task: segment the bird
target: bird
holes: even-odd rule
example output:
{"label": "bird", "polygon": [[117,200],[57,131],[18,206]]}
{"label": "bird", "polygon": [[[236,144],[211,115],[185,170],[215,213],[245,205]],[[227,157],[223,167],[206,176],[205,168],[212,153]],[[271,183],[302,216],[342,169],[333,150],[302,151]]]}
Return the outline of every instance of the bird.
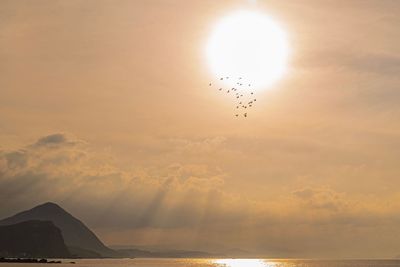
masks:
{"label": "bird", "polygon": [[[229,89],[222,87],[217,87],[219,91],[220,91],[224,90],[227,94],[232,92],[236,98],[238,102],[237,101],[235,107],[236,112],[234,114],[235,117],[240,117],[242,114],[244,117],[248,117],[247,111],[246,113],[240,112],[242,108],[245,109],[253,107],[257,99],[256,98],[252,99],[248,99],[255,94],[254,93],[253,89],[254,90],[251,83],[246,83],[246,80],[243,79],[243,77],[237,77],[238,81],[237,79],[236,86],[234,83],[233,86],[235,86]],[[226,80],[230,78],[234,81],[237,78],[227,76],[223,77],[220,76],[219,79],[221,81]],[[245,86],[252,87],[248,89],[250,90],[246,92],[245,91]],[[210,81],[209,86],[217,85],[215,84],[217,83],[211,82]],[[250,92],[250,97],[249,95]]]}

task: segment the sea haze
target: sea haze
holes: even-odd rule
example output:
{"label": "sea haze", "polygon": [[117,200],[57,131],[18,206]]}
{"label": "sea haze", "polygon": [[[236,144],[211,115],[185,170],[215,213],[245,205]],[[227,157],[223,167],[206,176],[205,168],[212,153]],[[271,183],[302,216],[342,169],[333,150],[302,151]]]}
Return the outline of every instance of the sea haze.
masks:
{"label": "sea haze", "polygon": [[[98,259],[66,260],[64,259],[62,264],[57,264],[58,267],[72,266],[81,267],[91,267],[95,266],[106,267],[127,267],[131,266],[140,267],[206,267],[389,267],[400,266],[400,260],[391,259],[381,260],[313,260],[261,259]],[[0,267],[15,267],[15,264],[7,263],[0,263]],[[28,266],[37,267],[47,267],[49,264],[31,264]],[[76,263],[73,266],[71,263],[72,261]]]}

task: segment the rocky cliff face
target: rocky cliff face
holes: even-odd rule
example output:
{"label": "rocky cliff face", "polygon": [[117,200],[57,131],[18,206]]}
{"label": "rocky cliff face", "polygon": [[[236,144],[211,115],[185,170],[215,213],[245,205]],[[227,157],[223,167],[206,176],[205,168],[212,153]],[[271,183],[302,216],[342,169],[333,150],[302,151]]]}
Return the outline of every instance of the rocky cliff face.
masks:
{"label": "rocky cliff face", "polygon": [[64,242],[60,229],[55,226],[51,221],[38,221],[32,220],[10,225],[0,226],[0,257],[7,257],[52,258],[67,258],[71,256]]}

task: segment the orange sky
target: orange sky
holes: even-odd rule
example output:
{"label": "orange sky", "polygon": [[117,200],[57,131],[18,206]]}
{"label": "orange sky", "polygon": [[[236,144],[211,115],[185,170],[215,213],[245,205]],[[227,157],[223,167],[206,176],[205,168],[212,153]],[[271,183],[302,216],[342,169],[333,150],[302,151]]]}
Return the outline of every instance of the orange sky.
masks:
{"label": "orange sky", "polygon": [[[83,219],[109,244],[159,244],[195,249],[238,247],[266,255],[303,257],[392,257],[400,254],[399,160],[400,138],[399,118],[400,24],[400,2],[387,0],[291,1],[176,1],[80,0],[58,1],[50,0],[24,1],[2,0],[0,6],[0,217],[45,201],[55,201]],[[258,95],[258,104],[246,120],[233,119],[230,101],[207,86],[213,78],[204,56],[204,47],[216,21],[226,14],[239,9],[256,9],[276,19],[286,29],[292,53],[288,72],[282,80]]]}

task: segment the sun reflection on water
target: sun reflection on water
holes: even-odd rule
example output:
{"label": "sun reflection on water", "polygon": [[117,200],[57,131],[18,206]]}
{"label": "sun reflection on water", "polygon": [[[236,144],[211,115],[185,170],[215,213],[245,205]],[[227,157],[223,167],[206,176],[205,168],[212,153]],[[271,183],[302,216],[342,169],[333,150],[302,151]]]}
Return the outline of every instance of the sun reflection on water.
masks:
{"label": "sun reflection on water", "polygon": [[276,263],[272,262],[270,262],[258,259],[218,259],[220,260],[215,260],[214,263],[219,267],[276,267],[277,265]]}

